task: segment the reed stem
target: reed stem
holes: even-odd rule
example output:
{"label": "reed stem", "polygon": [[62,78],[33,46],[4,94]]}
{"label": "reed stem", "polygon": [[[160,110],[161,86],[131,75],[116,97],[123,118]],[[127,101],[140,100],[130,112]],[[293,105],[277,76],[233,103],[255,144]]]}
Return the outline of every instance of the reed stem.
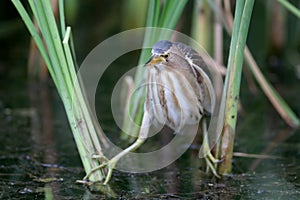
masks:
{"label": "reed stem", "polygon": [[218,168],[218,174],[227,174],[231,173],[232,163],[233,148],[235,133],[237,119],[238,103],[242,70],[243,61],[244,55],[244,50],[246,43],[250,21],[254,3],[254,0],[240,0],[236,2],[236,6],[233,32],[231,41],[229,58],[228,62],[227,71],[223,93],[222,102],[225,101],[225,112],[223,129],[220,142],[220,155],[223,160],[220,164]]}
{"label": "reed stem", "polygon": [[[96,160],[92,159],[92,155],[95,154],[102,155],[101,147],[88,105],[80,85],[79,78],[76,74],[74,48],[71,48],[69,44],[71,33],[71,27],[66,28],[64,20],[63,0],[59,1],[60,9],[60,15],[61,35],[59,32],[58,26],[55,20],[51,5],[49,0],[38,1],[34,0],[28,0],[29,4],[41,32],[41,37],[39,34],[23,5],[19,0],[12,0],[12,2],[16,8],[35,42],[49,70],[51,76],[63,103],[72,131],[86,174],[100,163]],[[104,177],[100,170],[90,176],[90,181],[101,181]]]}

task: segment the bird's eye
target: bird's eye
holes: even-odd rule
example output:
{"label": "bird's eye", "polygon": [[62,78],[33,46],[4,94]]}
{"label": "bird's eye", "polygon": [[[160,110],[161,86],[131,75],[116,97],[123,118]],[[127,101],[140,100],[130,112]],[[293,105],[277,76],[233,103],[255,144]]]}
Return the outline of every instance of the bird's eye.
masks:
{"label": "bird's eye", "polygon": [[165,54],[161,55],[163,58],[167,59],[169,56],[169,54]]}

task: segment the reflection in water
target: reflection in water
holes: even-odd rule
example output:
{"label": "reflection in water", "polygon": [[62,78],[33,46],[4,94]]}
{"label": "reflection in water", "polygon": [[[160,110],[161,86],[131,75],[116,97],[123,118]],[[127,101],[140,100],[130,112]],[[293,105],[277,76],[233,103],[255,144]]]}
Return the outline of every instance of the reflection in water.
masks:
{"label": "reflection in water", "polygon": [[[52,198],[57,199],[57,196],[51,191],[58,191],[60,186],[55,180],[56,174],[52,167],[57,165],[57,153],[55,147],[55,129],[53,125],[53,113],[52,102],[53,100],[50,94],[51,91],[46,82],[32,82],[29,86],[29,95],[31,106],[35,110],[34,115],[31,115],[31,136],[34,143],[33,153],[37,155],[41,150],[44,158],[40,162],[46,164],[43,166],[50,166],[45,169],[45,173],[39,178],[41,182],[45,182],[46,184],[44,187],[47,192],[45,193],[51,193]],[[42,146],[46,146],[48,148],[41,149]]]}

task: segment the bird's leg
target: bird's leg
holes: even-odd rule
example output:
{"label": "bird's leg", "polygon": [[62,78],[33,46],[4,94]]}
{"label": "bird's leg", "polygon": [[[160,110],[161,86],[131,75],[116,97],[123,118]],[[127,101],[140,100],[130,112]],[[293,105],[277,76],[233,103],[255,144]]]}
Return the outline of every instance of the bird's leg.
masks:
{"label": "bird's leg", "polygon": [[207,171],[211,170],[216,177],[220,178],[220,174],[219,176],[214,165],[216,163],[218,163],[222,161],[217,159],[212,155],[211,150],[209,146],[208,135],[206,121],[205,119],[202,119],[203,142],[202,146],[203,150],[203,155],[199,155],[200,157],[203,156],[206,162],[207,167]]}
{"label": "bird's leg", "polygon": [[143,144],[147,137],[148,136],[149,128],[150,117],[147,111],[145,111],[142,122],[141,127],[138,138],[134,143],[122,151],[118,154],[113,157],[112,159],[108,160],[102,164],[92,169],[83,179],[86,180],[88,179],[90,175],[96,171],[105,167],[109,168],[108,169],[107,176],[106,174],[105,180],[103,184],[106,185],[109,181],[112,175],[112,173],[118,161],[124,156],[130,152],[135,150],[141,146]]}

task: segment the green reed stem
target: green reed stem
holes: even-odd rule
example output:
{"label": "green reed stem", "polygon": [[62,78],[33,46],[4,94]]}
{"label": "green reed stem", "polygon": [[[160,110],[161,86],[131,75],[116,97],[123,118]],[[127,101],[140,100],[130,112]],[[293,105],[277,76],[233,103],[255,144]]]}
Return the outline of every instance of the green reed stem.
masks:
{"label": "green reed stem", "polygon": [[65,19],[64,10],[64,0],[58,0],[59,2],[59,14],[60,18],[59,16],[60,20],[61,32],[62,36],[64,36],[66,31]]}
{"label": "green reed stem", "polygon": [[244,50],[246,43],[250,21],[254,3],[254,0],[240,0],[236,2],[236,6],[233,32],[231,41],[229,58],[228,62],[227,71],[223,93],[222,101],[225,101],[225,111],[223,131],[221,137],[220,154],[223,160],[220,164],[218,170],[218,174],[227,174],[231,173],[233,148],[236,125],[237,118],[238,104],[239,95],[241,78],[242,67],[244,55]]}
{"label": "green reed stem", "polygon": [[[85,99],[84,92],[81,90],[75,68],[75,60],[74,49],[70,47],[69,40],[71,33],[70,26],[66,29],[64,21],[63,0],[60,0],[60,11],[61,35],[59,34],[58,27],[55,20],[50,1],[46,0],[41,1],[37,0],[28,0],[29,4],[42,35],[40,36],[28,14],[24,7],[19,0],[11,0],[18,11],[26,26],[33,38],[48,68],[65,108],[66,112],[72,131],[86,174],[93,168],[99,165],[98,161],[91,158],[92,154],[102,155],[101,147],[99,141],[87,103]],[[100,181],[104,178],[101,172],[97,170],[90,178],[91,181]],[[46,42],[44,46],[43,40]],[[64,38],[63,43],[61,38]]]}
{"label": "green reed stem", "polygon": [[277,0],[279,3],[292,13],[299,18],[300,18],[300,10],[297,8],[292,4],[286,0]]}
{"label": "green reed stem", "polygon": [[[254,76],[254,77],[262,89],[263,91],[282,118],[288,125],[294,128],[300,127],[300,123],[299,119],[292,110],[286,102],[274,88],[265,77],[254,59],[249,49],[249,48],[246,47],[245,52],[245,59],[250,69]],[[211,6],[223,23],[223,25],[229,35],[232,35],[232,31],[229,25],[231,23],[232,17],[230,13],[229,15],[231,16],[225,16],[214,4],[212,0],[209,0]],[[227,17],[227,21],[225,20]]]}

